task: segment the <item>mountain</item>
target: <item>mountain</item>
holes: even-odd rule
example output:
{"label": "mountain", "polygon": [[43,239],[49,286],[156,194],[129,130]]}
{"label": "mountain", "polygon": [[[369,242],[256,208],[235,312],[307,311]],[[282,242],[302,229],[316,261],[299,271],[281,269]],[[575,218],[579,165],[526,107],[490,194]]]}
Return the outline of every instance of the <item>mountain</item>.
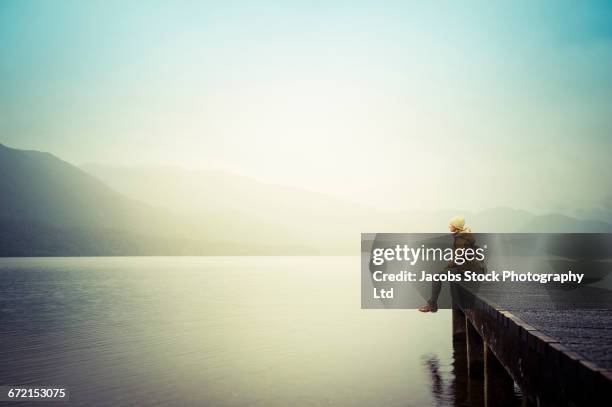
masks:
{"label": "mountain", "polygon": [[0,144],[0,256],[167,255],[269,255],[354,254],[359,252],[360,232],[447,232],[446,220],[457,214],[464,215],[474,232],[593,232],[612,231],[612,225],[602,221],[577,219],[557,214],[537,216],[525,211],[509,208],[494,208],[479,212],[468,212],[459,210],[406,212],[380,210],[327,195],[291,187],[264,183],[247,177],[218,171],[192,171],[169,168],[121,168],[93,165],[78,168],[48,153],[13,149]]}
{"label": "mountain", "polygon": [[556,214],[549,214],[535,217],[523,226],[520,231],[534,233],[612,233],[612,225],[606,222],[595,220],[582,220],[567,216]]}
{"label": "mountain", "polygon": [[[0,189],[2,193],[0,204],[0,255],[12,256],[68,255],[219,254],[254,254],[291,253],[311,254],[315,251],[286,231],[264,226],[261,221],[234,214],[232,221],[245,227],[250,231],[223,228],[224,224],[214,217],[205,219],[182,216],[122,195],[82,170],[48,153],[13,149],[0,144]],[[253,230],[261,230],[261,235],[255,234]]]}
{"label": "mountain", "polygon": [[524,210],[503,207],[487,209],[479,212],[456,210],[388,211],[370,207],[331,196],[297,188],[264,183],[247,177],[220,171],[204,170],[188,170],[177,168],[132,168],[91,164],[80,167],[114,189],[126,195],[178,213],[188,214],[192,217],[205,219],[212,216],[225,222],[219,229],[228,228],[244,230],[259,230],[251,225],[233,226],[228,220],[239,214],[246,219],[258,219],[268,224],[291,231],[316,247],[338,246],[342,242],[350,242],[341,246],[350,252],[352,245],[362,232],[447,232],[446,221],[457,214],[465,216],[468,223],[475,232],[507,233],[524,232],[553,232],[596,231],[608,230],[609,225],[603,221],[582,220],[555,214],[547,215],[536,215]]}
{"label": "mountain", "polygon": [[[160,250],[168,238],[177,238],[178,225],[173,217],[162,211],[123,196],[88,174],[48,153],[13,149],[0,144],[0,189],[2,193],[0,204],[0,254],[16,256],[33,255],[85,255],[108,254],[142,254],[152,249]],[[159,233],[162,228],[165,236]]]}
{"label": "mountain", "polygon": [[360,232],[371,230],[392,230],[402,223],[393,214],[323,194],[291,187],[260,182],[251,178],[221,171],[187,170],[176,168],[121,168],[99,165],[87,165],[80,167],[122,194],[195,219],[199,219],[214,226],[214,230],[221,235],[231,233],[246,236],[256,234],[264,241],[270,239],[271,235],[281,230],[287,240],[297,239],[319,249],[333,248],[338,251],[348,253],[359,248]]}
{"label": "mountain", "polygon": [[[171,224],[169,216],[152,207],[122,196],[88,174],[48,153],[12,149],[0,144],[0,187],[3,192],[0,219],[7,220],[39,222],[66,228],[95,228],[124,229],[149,234],[159,226],[169,227]],[[155,223],[150,221],[156,219]]]}

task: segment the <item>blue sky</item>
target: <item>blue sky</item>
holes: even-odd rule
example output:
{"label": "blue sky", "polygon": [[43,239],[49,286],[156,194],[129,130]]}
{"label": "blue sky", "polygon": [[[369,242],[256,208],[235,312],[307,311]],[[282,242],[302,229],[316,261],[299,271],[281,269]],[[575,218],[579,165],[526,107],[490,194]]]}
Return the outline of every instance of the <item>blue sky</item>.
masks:
{"label": "blue sky", "polygon": [[410,208],[515,206],[537,211],[557,210],[567,213],[595,209],[610,196],[609,157],[612,145],[612,7],[609,2],[402,2],[303,2],[3,1],[0,5],[0,142],[15,147],[49,151],[75,164],[94,162],[116,165],[158,165],[194,168],[221,168],[267,181],[300,186],[370,203]]}

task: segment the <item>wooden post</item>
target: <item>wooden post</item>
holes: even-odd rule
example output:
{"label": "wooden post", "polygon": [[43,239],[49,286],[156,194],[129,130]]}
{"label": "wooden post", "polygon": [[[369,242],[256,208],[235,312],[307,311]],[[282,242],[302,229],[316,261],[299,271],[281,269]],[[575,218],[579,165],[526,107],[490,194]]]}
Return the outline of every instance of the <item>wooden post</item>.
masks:
{"label": "wooden post", "polygon": [[466,321],[464,313],[458,308],[452,308],[452,328],[453,340],[458,340],[465,343],[466,337]]}
{"label": "wooden post", "polygon": [[468,373],[469,377],[478,378],[482,378],[484,375],[484,344],[482,339],[479,334],[469,320],[466,317],[466,342],[468,365]]}
{"label": "wooden post", "polygon": [[485,407],[499,405],[500,400],[504,400],[511,401],[514,397],[514,381],[486,343],[485,342],[484,351],[484,385]]}
{"label": "wooden post", "polygon": [[452,338],[453,348],[453,365],[454,379],[452,385],[452,394],[454,394],[456,405],[468,405],[472,404],[473,395],[477,395],[478,391],[470,380],[468,374],[468,368],[465,323],[465,315],[458,309],[453,309],[453,324],[452,328],[453,334]]}

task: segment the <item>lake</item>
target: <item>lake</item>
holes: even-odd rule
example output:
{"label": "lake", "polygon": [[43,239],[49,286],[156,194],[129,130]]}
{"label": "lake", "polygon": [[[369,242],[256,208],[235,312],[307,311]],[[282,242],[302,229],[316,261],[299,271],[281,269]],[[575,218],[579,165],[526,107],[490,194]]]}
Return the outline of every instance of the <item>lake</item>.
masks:
{"label": "lake", "polygon": [[[466,405],[470,396],[472,406],[482,401],[459,390],[467,380],[454,372],[450,310],[441,310],[436,314],[422,314],[414,310],[360,310],[360,257],[117,257],[111,258],[0,258],[0,385],[61,385],[69,388],[72,405],[130,406],[135,405],[295,406],[443,406]],[[504,404],[521,405],[518,395]],[[472,381],[472,391],[483,384]]]}

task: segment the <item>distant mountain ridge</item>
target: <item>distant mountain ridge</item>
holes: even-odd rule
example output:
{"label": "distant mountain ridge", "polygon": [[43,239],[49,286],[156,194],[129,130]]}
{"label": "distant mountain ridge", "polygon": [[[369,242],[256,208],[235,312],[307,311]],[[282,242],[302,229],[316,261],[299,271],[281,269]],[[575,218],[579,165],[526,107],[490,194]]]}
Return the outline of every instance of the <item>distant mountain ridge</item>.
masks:
{"label": "distant mountain ridge", "polygon": [[532,219],[523,227],[522,231],[529,232],[539,232],[556,233],[573,232],[577,233],[598,232],[612,232],[612,224],[598,220],[581,220],[564,215],[554,214],[548,214],[535,217]]}
{"label": "distant mountain ridge", "polygon": [[277,232],[284,240],[257,241],[257,235],[239,236],[229,233],[215,235],[214,225],[198,219],[187,218],[125,196],[113,190],[97,179],[76,167],[48,153],[13,149],[0,144],[0,189],[2,193],[0,204],[0,255],[7,256],[72,255],[127,255],[164,254],[168,255],[209,254],[272,254],[278,251],[290,253],[314,253],[305,244],[287,238],[287,234]]}
{"label": "distant mountain ridge", "polygon": [[69,228],[92,227],[101,227],[115,229],[128,229],[145,233],[152,232],[150,219],[156,218],[163,222],[168,220],[166,215],[152,207],[126,197],[116,192],[92,176],[48,153],[12,149],[0,144],[0,188],[3,190],[1,220],[23,220],[47,223]]}
{"label": "distant mountain ridge", "polygon": [[90,164],[80,167],[122,194],[178,212],[194,214],[210,211],[221,211],[233,210],[248,216],[261,218],[284,225],[294,224],[304,229],[315,228],[315,233],[328,234],[337,232],[344,225],[343,232],[348,230],[357,235],[362,232],[447,232],[446,221],[451,217],[462,213],[475,232],[603,232],[612,231],[612,225],[600,220],[582,220],[558,214],[537,215],[521,209],[498,207],[475,212],[457,210],[389,211],[370,207],[322,194],[285,186],[268,184],[243,176],[224,172],[208,170],[186,170],[178,168],[133,168]]}
{"label": "distant mountain ridge", "polygon": [[162,227],[165,235],[175,237],[178,229],[174,219],[165,212],[123,196],[88,174],[48,153],[13,149],[0,144],[0,189],[2,193],[0,204],[0,254],[7,256],[132,254],[142,254],[155,246],[158,250],[168,238],[161,238],[159,232]]}
{"label": "distant mountain ridge", "polygon": [[48,153],[13,149],[0,144],[0,256],[169,255],[326,254],[355,254],[359,252],[360,232],[445,232],[447,219],[456,214],[464,214],[475,232],[611,232],[612,225],[596,220],[581,220],[557,214],[537,216],[525,211],[508,208],[496,208],[474,213],[451,210],[444,211],[396,212],[380,210],[322,194],[285,186],[266,184],[239,175],[210,171],[199,171],[121,168],[94,166],[76,167]]}

